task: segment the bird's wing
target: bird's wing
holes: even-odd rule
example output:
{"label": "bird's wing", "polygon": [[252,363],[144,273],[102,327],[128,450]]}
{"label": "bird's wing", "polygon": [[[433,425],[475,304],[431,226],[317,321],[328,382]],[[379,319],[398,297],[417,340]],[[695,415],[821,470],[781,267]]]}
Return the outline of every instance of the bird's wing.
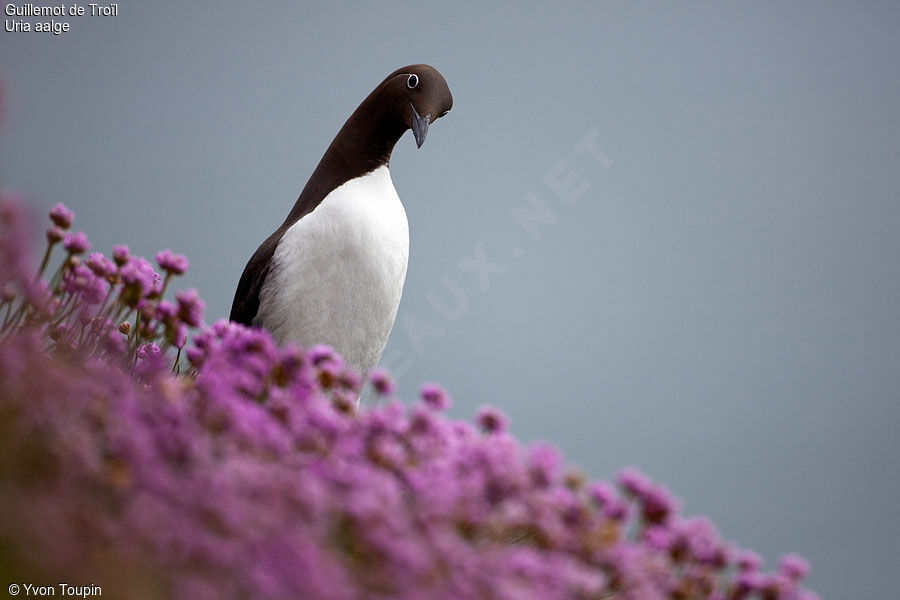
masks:
{"label": "bird's wing", "polygon": [[[240,279],[234,298],[230,316],[230,320],[249,326],[253,326],[253,321],[258,312],[260,301],[260,294],[270,269],[271,260],[282,237],[289,228],[306,215],[313,211],[329,192],[339,186],[332,177],[320,177],[316,175],[326,162],[327,153],[301,193],[284,223],[261,244],[248,262]],[[342,181],[346,181],[347,173],[344,172]]]}
{"label": "bird's wing", "polygon": [[233,302],[230,315],[230,320],[249,326],[253,325],[253,320],[257,314],[260,302],[260,294],[270,269],[271,260],[284,232],[279,229],[263,242],[257,249],[247,264],[238,283]]}

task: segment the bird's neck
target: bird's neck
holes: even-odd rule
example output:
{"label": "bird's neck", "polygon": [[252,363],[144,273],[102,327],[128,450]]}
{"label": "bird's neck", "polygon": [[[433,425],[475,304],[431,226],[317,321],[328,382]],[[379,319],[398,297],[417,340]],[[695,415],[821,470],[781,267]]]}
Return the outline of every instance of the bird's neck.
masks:
{"label": "bird's neck", "polygon": [[407,128],[392,106],[383,102],[373,93],[353,113],[338,133],[323,157],[322,162],[333,161],[344,169],[355,171],[361,170],[363,174],[383,165],[388,165],[394,147]]}
{"label": "bird's neck", "polygon": [[345,123],[336,136],[320,161],[282,227],[287,226],[315,208],[331,191],[350,180],[361,176],[389,163],[393,148],[408,127],[390,104],[379,101],[376,89],[357,109]]}

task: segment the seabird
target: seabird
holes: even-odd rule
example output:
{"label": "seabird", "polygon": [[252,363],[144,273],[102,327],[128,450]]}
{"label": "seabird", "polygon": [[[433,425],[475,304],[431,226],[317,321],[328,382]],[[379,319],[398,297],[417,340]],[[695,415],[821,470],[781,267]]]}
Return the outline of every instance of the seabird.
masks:
{"label": "seabird", "polygon": [[406,130],[412,129],[417,148],[423,145],[430,124],[452,108],[452,96],[444,77],[430,65],[418,64],[401,68],[387,76],[366,98],[344,124],[328,148],[284,222],[257,249],[245,267],[235,292],[230,320],[267,329],[279,343],[294,342],[306,347],[326,343],[340,353],[348,364],[363,374],[376,365],[382,354],[397,313],[407,269],[409,240],[407,216],[390,177],[389,163],[393,147]]}

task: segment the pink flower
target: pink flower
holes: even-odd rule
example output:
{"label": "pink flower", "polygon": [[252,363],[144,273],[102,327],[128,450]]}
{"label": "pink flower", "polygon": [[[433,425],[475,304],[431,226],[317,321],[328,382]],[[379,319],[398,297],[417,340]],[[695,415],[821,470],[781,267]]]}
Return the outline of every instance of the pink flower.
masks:
{"label": "pink flower", "polygon": [[635,467],[626,467],[617,473],[617,481],[624,491],[630,495],[640,497],[645,495],[651,486],[649,479]]}
{"label": "pink flower", "polygon": [[665,524],[676,510],[676,501],[664,487],[660,486],[648,486],[639,498],[642,506],[642,515],[649,523],[660,524]]}
{"label": "pink flower", "polygon": [[137,355],[139,359],[143,360],[155,358],[160,356],[161,350],[157,344],[153,343],[147,343],[139,347]]}
{"label": "pink flower", "polygon": [[65,233],[62,229],[57,226],[50,226],[46,231],[46,238],[48,243],[52,245],[57,243],[65,238]]}
{"label": "pink flower", "polygon": [[174,254],[170,249],[166,249],[156,254],[156,260],[161,269],[169,273],[180,275],[184,274],[188,268],[189,263],[186,257],[181,254]]}
{"label": "pink flower", "polygon": [[122,266],[127,263],[130,257],[129,247],[126,245],[115,245],[113,248],[113,259],[118,266]]}
{"label": "pink flower", "polygon": [[184,323],[178,322],[174,327],[173,333],[170,340],[173,346],[180,349],[183,348],[187,340],[187,328]]}
{"label": "pink flower", "polygon": [[80,231],[78,232],[70,232],[65,234],[63,245],[69,253],[74,255],[83,253],[89,249],[91,245],[85,233]]}
{"label": "pink flower", "polygon": [[480,407],[476,415],[476,423],[485,433],[492,434],[500,433],[506,430],[507,420],[504,414],[496,408],[487,405]]}
{"label": "pink flower", "polygon": [[116,273],[116,266],[111,260],[101,253],[96,252],[90,254],[85,262],[86,266],[91,269],[92,272],[99,277],[106,278],[110,277]]}
{"label": "pink flower", "polygon": [[599,507],[602,508],[618,500],[618,495],[612,485],[604,481],[599,481],[590,485],[590,496]]}
{"label": "pink flower", "polygon": [[176,298],[178,309],[178,318],[186,324],[192,327],[198,327],[201,323],[205,304],[195,289],[190,289],[181,291],[176,294]]}
{"label": "pink flower", "polygon": [[74,212],[70,210],[61,203],[57,203],[49,212],[49,216],[53,223],[62,229],[67,229],[72,225],[74,218]]}
{"label": "pink flower", "polygon": [[77,265],[67,271],[64,280],[65,288],[68,293],[75,295],[79,295],[83,302],[89,305],[100,303],[104,298],[108,290],[108,286],[106,282],[98,277],[87,267],[83,265]]}
{"label": "pink flower", "polygon": [[420,397],[425,405],[435,410],[447,410],[451,405],[451,398],[443,387],[436,383],[424,383],[420,389]]}
{"label": "pink flower", "polygon": [[745,571],[757,571],[762,567],[763,561],[762,557],[759,554],[752,550],[745,549],[740,551],[737,556],[737,565],[740,570]]}
{"label": "pink flower", "polygon": [[372,372],[369,377],[372,387],[379,396],[388,396],[394,393],[395,386],[394,381],[386,370],[382,368],[375,368]]}
{"label": "pink flower", "polygon": [[120,274],[124,287],[123,293],[127,295],[126,302],[132,307],[136,306],[139,301],[151,292],[157,275],[148,261],[142,257],[130,257],[127,262],[120,269]]}
{"label": "pink flower", "polygon": [[[530,479],[535,487],[545,488],[557,483],[561,471],[562,461],[559,452],[551,445],[539,442],[531,447],[528,458]],[[498,419],[496,415],[488,416],[490,409],[483,408],[476,420],[485,431],[494,431],[481,421],[487,418],[493,420]]]}
{"label": "pink flower", "polygon": [[790,553],[781,557],[778,567],[779,571],[796,581],[800,581],[808,576],[810,568],[809,562],[804,558],[798,554]]}
{"label": "pink flower", "polygon": [[342,364],[342,362],[331,346],[321,344],[310,347],[307,353],[307,357],[314,366],[319,367],[323,364],[329,362]]}

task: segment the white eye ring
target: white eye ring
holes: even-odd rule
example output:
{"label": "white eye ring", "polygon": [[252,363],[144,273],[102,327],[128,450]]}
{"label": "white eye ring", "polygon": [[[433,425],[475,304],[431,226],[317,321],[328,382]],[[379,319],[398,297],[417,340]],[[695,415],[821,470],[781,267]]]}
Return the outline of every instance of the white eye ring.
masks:
{"label": "white eye ring", "polygon": [[419,77],[415,74],[411,74],[408,79],[407,81],[407,85],[410,89],[414,88],[418,85],[419,81]]}

